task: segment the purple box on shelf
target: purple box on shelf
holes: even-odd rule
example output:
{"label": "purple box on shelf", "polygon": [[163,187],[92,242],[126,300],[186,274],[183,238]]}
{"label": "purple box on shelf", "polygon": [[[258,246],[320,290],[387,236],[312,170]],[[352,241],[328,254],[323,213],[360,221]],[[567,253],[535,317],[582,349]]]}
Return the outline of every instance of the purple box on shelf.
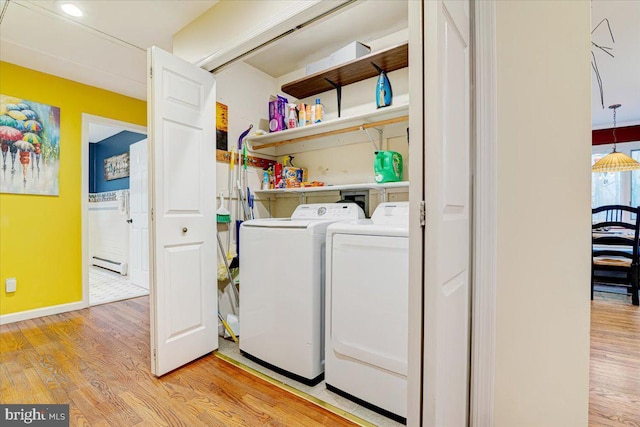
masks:
{"label": "purple box on shelf", "polygon": [[269,102],[269,128],[270,132],[275,132],[280,131],[287,128],[285,127],[286,120],[286,107],[288,103],[288,99],[278,95],[277,97],[271,96]]}

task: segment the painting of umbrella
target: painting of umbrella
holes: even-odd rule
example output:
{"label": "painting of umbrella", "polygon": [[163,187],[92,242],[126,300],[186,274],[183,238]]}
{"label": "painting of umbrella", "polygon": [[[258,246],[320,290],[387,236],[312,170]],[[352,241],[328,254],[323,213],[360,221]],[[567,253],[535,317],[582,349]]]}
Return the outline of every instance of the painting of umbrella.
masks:
{"label": "painting of umbrella", "polygon": [[[23,136],[22,132],[12,127],[8,126],[0,126],[0,137],[2,154],[3,162],[3,170],[7,169],[6,168],[6,160],[7,152],[11,150],[12,156],[12,163],[16,162],[15,161],[15,154],[17,151],[17,149],[14,150],[13,145],[14,141],[20,140]],[[11,168],[15,170],[14,166]]]}
{"label": "painting of umbrella", "polygon": [[34,150],[34,146],[30,143],[23,140],[13,142],[15,147],[20,150],[20,162],[22,166],[23,172],[23,180],[26,184],[27,180],[27,176],[28,166],[30,162],[30,153]]}
{"label": "painting of umbrella", "polygon": [[27,120],[27,117],[21,112],[17,110],[11,110],[7,112],[7,115],[17,120]]}
{"label": "painting of umbrella", "polygon": [[22,140],[30,143],[33,145],[33,149],[31,153],[31,156],[33,160],[31,163],[32,167],[32,171],[37,165],[38,171],[40,167],[39,164],[41,151],[40,146],[41,139],[37,134],[33,133],[24,133]]}
{"label": "painting of umbrella", "polygon": [[[0,193],[48,195],[59,196],[60,135],[60,108],[21,98],[0,94],[0,145],[2,152],[3,166],[0,172]],[[22,166],[22,177],[16,170],[16,157]],[[11,154],[11,169],[7,167],[7,153]]]}
{"label": "painting of umbrella", "polygon": [[41,125],[38,121],[34,120],[29,120],[25,122],[24,123],[24,129],[29,132],[39,132],[43,129]]}
{"label": "painting of umbrella", "polygon": [[7,126],[15,128],[17,128],[17,120],[7,115],[0,115],[0,126]]}
{"label": "painting of umbrella", "polygon": [[25,115],[28,120],[33,120],[37,119],[37,115],[34,111],[27,109],[25,109],[20,111],[23,115]]}

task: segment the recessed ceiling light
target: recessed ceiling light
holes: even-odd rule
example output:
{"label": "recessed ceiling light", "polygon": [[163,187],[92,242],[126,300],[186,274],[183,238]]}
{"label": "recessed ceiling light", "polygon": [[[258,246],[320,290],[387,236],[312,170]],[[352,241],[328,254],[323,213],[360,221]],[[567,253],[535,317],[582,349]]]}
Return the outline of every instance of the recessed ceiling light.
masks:
{"label": "recessed ceiling light", "polygon": [[60,6],[63,11],[64,12],[69,15],[75,17],[79,17],[83,16],[83,13],[81,9],[75,5],[71,3],[62,3]]}

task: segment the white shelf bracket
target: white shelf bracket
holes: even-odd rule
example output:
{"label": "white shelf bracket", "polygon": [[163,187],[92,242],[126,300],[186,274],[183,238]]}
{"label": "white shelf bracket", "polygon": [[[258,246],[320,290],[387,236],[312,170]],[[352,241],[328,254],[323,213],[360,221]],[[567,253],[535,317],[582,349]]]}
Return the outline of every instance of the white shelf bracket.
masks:
{"label": "white shelf bracket", "polygon": [[373,128],[374,130],[378,132],[378,137],[379,145],[376,145],[376,144],[373,139],[369,132],[369,128],[364,128],[361,124],[360,129],[360,130],[365,132],[370,141],[374,147],[375,151],[379,151],[382,150],[383,140],[383,130],[379,128]]}

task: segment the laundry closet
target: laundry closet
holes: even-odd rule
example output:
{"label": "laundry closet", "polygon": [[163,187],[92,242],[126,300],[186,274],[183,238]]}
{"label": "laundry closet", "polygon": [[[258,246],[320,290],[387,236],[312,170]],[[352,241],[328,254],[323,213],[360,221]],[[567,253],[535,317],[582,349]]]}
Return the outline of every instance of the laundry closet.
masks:
{"label": "laundry closet", "polygon": [[[409,57],[418,58],[418,73],[423,71],[420,19],[409,15],[422,10],[407,0],[332,2],[220,2],[174,37],[174,55],[212,72],[215,80],[216,101],[228,120],[218,137],[216,172],[220,336],[233,337],[239,333],[239,346],[228,339],[219,339],[219,354],[332,406],[336,411],[383,426],[407,421],[407,389],[409,341],[409,194],[421,194],[409,185],[410,165],[423,166],[423,159],[410,162],[410,93],[422,102],[422,77],[410,71]],[[292,342],[317,349],[313,362],[324,370],[326,352],[340,353],[331,364],[350,359],[359,365],[337,367],[333,387],[323,384],[324,372],[298,375],[289,361],[276,362],[259,349],[283,348]],[[321,121],[287,129],[287,124],[273,126],[269,102],[284,97],[283,104],[296,109],[296,122],[300,124],[303,105],[324,105]],[[333,309],[339,310],[344,331],[357,334],[332,347],[330,317]],[[395,179],[378,179],[378,152],[395,153]],[[285,312],[303,300],[294,290],[308,279],[314,291],[307,295],[314,305],[308,310]],[[271,177],[278,164],[301,172],[297,182],[279,182]],[[331,58],[358,44],[371,50],[332,64]],[[297,247],[298,235],[276,237],[284,230],[304,229],[315,237]],[[270,328],[269,337],[256,349],[243,346],[243,341]],[[461,369],[452,387],[460,386],[462,406],[466,405],[467,374]],[[340,300],[325,301],[325,291],[337,292],[336,283],[360,285],[341,292]],[[243,314],[243,302],[253,298],[247,289],[258,289],[263,294],[252,303],[253,313]],[[290,331],[308,321],[312,323],[314,339]],[[310,268],[294,268],[306,250]],[[390,99],[380,100],[380,82],[384,80],[385,91],[391,91]],[[248,229],[276,229],[269,238]],[[269,295],[269,287],[255,286],[274,282],[280,287]],[[422,120],[419,127],[415,140],[423,145]],[[460,161],[468,168],[468,154],[458,151]],[[464,320],[456,334],[469,336]],[[289,269],[298,271],[300,280],[287,275]],[[418,41],[417,50],[410,51],[409,40]],[[293,346],[288,359],[299,361]],[[450,182],[464,182],[466,174]],[[288,350],[278,352],[287,359]]]}
{"label": "laundry closet", "polygon": [[[301,28],[215,70],[216,101],[224,106],[227,122],[227,148],[218,152],[217,175],[218,205],[228,209],[232,223],[217,225],[224,251],[239,257],[239,273],[235,278],[240,289],[239,312],[233,306],[236,298],[223,271],[219,271],[221,293],[219,304],[221,315],[239,335],[240,346],[233,345],[226,330],[227,340],[220,340],[220,352],[339,408],[380,425],[392,425],[406,418],[406,409],[393,411],[378,410],[388,417],[382,417],[366,408],[381,406],[346,392],[351,399],[326,390],[324,382],[315,385],[324,376],[325,320],[324,285],[325,272],[313,267],[315,258],[324,270],[326,225],[313,224],[322,235],[322,242],[307,264],[299,258],[294,235],[274,236],[272,243],[248,225],[262,218],[290,218],[299,206],[326,207],[329,213],[340,210],[345,219],[361,220],[371,217],[379,204],[408,201],[409,165],[408,3],[404,1],[367,1],[347,3],[317,19],[312,18]],[[380,295],[401,295],[396,303],[403,303],[405,325],[398,330],[380,330],[378,338],[406,348],[398,352],[406,358],[408,271],[407,235],[404,239],[405,261],[388,268],[406,270],[397,274],[405,283],[387,283],[391,290]],[[316,369],[309,379],[294,374],[289,362],[301,363],[306,354],[306,348],[298,355],[290,343],[306,335],[300,325],[307,316],[306,311],[313,313],[313,328],[316,332]],[[377,183],[374,174],[374,162],[378,151],[398,152],[403,166],[399,176],[389,182]],[[270,103],[277,96],[285,98],[284,105],[296,105],[296,128],[270,131]],[[305,170],[304,182],[297,184],[268,182],[265,160]],[[301,104],[315,106],[317,101],[325,107],[321,121],[300,126]],[[386,73],[392,95],[385,105],[378,106],[377,87],[381,72]],[[299,294],[295,281],[303,282],[305,274],[317,275],[316,291]],[[296,299],[305,308],[287,314],[286,299]],[[400,387],[406,389],[406,363],[398,361],[403,368],[392,376],[405,378]],[[388,383],[372,381],[366,386],[388,392]],[[260,335],[259,329],[273,321],[271,333]],[[232,152],[240,154],[230,172],[230,163]],[[368,51],[355,54],[356,46],[365,46]],[[246,146],[248,165],[245,171],[243,151]],[[243,226],[236,231],[235,220],[243,220]],[[348,203],[356,201],[360,214]],[[405,396],[400,406],[406,406],[406,390],[401,390]],[[244,140],[237,140],[252,125]],[[281,359],[270,358],[274,352],[280,353]],[[180,57],[180,48],[176,45],[173,53]],[[394,328],[398,324],[387,311]],[[302,301],[316,301],[307,307]],[[336,53],[344,55],[331,62]],[[234,243],[241,242],[238,254]],[[276,280],[260,280],[272,275]],[[258,240],[265,245],[257,249]],[[405,335],[403,340],[393,335]]]}

